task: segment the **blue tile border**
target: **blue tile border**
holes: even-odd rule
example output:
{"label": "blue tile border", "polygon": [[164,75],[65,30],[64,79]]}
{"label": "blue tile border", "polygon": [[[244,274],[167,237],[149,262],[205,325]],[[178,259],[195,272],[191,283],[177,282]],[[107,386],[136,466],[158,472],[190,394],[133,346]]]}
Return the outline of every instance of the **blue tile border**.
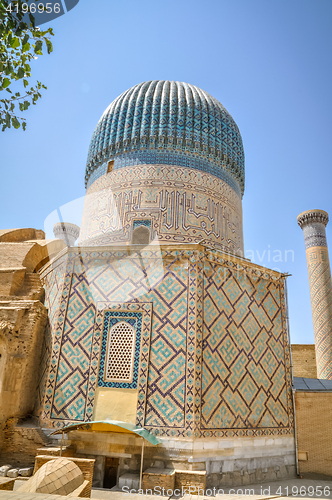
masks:
{"label": "blue tile border", "polygon": [[[141,336],[142,324],[142,312],[116,311],[104,311],[104,317],[103,330],[101,346],[101,351],[99,368],[98,387],[105,387],[129,389],[137,389],[137,385],[139,366]],[[119,382],[110,382],[104,381],[104,374],[107,351],[107,341],[110,328],[121,321],[127,321],[136,331],[134,360],[133,375],[133,379],[131,383]]]}

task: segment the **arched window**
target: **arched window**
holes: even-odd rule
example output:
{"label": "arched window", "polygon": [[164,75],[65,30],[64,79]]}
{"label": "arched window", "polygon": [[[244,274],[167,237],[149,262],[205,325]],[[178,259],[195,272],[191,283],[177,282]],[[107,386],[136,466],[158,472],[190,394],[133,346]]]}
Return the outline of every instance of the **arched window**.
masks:
{"label": "arched window", "polygon": [[128,323],[124,321],[121,321],[112,326],[109,332],[107,356],[105,367],[105,381],[114,382],[131,382],[133,377],[133,371],[135,348],[135,329]]}
{"label": "arched window", "polygon": [[141,226],[135,228],[132,234],[132,244],[144,245],[148,245],[150,241],[150,230],[145,226],[141,225]]}
{"label": "arched window", "polygon": [[114,160],[112,160],[108,162],[107,173],[109,173],[113,171],[114,164]]}

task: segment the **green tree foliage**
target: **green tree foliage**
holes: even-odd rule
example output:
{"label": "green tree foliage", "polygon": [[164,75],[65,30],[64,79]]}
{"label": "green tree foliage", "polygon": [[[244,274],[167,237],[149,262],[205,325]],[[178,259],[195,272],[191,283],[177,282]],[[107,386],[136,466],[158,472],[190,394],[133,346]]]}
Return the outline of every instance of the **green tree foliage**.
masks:
{"label": "green tree foliage", "polygon": [[[0,124],[2,131],[12,126],[17,129],[22,125],[24,131],[26,127],[26,120],[17,114],[20,110],[20,114],[28,109],[32,102],[33,106],[41,96],[40,89],[46,89],[45,85],[38,81],[31,86],[31,71],[30,62],[42,54],[44,47],[49,55],[53,49],[49,36],[54,36],[51,27],[44,32],[35,26],[35,20],[32,12],[36,4],[29,4],[29,13],[25,13],[28,4],[20,0],[13,2],[6,0],[0,0]],[[21,92],[15,90],[21,86]]]}

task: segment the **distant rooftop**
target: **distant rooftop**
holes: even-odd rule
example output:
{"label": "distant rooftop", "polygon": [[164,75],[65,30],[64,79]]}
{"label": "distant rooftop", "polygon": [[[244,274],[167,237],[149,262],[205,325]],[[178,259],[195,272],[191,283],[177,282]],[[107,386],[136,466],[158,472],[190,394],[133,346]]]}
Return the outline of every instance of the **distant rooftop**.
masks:
{"label": "distant rooftop", "polygon": [[314,391],[312,392],[321,391],[332,391],[332,380],[320,379],[307,378],[299,377],[293,377],[293,385],[296,391]]}

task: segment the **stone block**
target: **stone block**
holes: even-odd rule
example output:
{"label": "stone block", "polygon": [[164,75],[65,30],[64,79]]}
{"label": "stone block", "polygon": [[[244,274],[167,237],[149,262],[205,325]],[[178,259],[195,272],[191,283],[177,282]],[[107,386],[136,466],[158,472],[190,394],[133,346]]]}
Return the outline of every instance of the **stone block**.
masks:
{"label": "stone block", "polygon": [[165,469],[149,468],[143,472],[143,490],[151,489],[152,490],[157,486],[161,487],[166,489],[164,490],[174,490],[175,477],[175,473],[174,469]]}
{"label": "stone block", "polygon": [[19,469],[19,476],[25,477],[29,477],[32,476],[33,470],[32,466],[27,468],[25,468]]}
{"label": "stone block", "polygon": [[12,466],[8,465],[3,465],[5,466],[0,467],[0,477],[6,477],[9,470],[12,469]]}
{"label": "stone block", "polygon": [[151,468],[157,468],[161,469],[165,468],[165,463],[161,461],[155,460],[157,461],[155,461],[151,464]]}
{"label": "stone block", "polygon": [[12,478],[17,478],[19,474],[19,473],[18,469],[11,469],[7,471],[7,477]]}
{"label": "stone block", "polygon": [[234,444],[233,441],[221,440],[218,443],[218,447],[219,449],[234,448]]}
{"label": "stone block", "polygon": [[225,460],[223,463],[222,468],[222,472],[224,477],[225,472],[226,473],[233,472],[234,470],[234,465],[235,461],[233,460]]}
{"label": "stone block", "polygon": [[189,492],[192,494],[198,494],[200,490],[205,490],[206,484],[206,471],[187,471],[175,470],[175,488],[179,489],[185,492]]}
{"label": "stone block", "polygon": [[222,462],[220,461],[213,461],[209,462],[209,473],[214,474],[218,474],[222,472]]}
{"label": "stone block", "polygon": [[128,487],[129,489],[133,489],[138,490],[139,488],[139,478],[140,480],[139,474],[127,473],[125,473],[119,477],[119,488],[121,489],[124,487]]}
{"label": "stone block", "polygon": [[217,443],[212,441],[207,441],[209,442],[203,442],[203,449],[208,450],[213,450],[217,449]]}

